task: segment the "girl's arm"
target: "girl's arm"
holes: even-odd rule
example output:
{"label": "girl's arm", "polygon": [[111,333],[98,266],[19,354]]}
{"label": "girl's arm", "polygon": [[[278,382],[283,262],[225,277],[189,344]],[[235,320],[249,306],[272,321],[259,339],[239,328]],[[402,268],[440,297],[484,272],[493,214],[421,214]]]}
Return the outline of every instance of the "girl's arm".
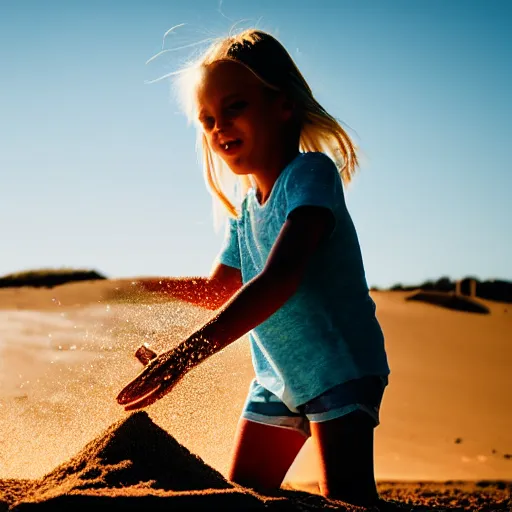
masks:
{"label": "girl's arm", "polygon": [[205,359],[233,342],[264,321],[280,308],[295,292],[300,284],[313,255],[321,242],[332,231],[334,218],[329,209],[316,207],[301,207],[292,212],[285,223],[276,241],[263,271],[252,280],[240,288],[214,317],[204,326],[175,348],[155,358],[141,374],[123,389],[117,399],[128,410],[140,409],[149,405],[168,393],[184,374]]}
{"label": "girl's arm", "polygon": [[188,302],[208,309],[215,310],[222,306],[242,285],[241,270],[221,264],[217,264],[212,271],[209,277],[158,278],[145,278],[138,281],[138,285],[145,291],[160,293],[176,299]]}
{"label": "girl's arm", "polygon": [[[324,207],[304,206],[293,211],[285,223],[272,249],[265,267],[261,273],[241,288],[224,306],[213,319],[191,336],[188,339],[201,338],[207,341],[207,352],[220,350],[266,320],[274,313],[296,292],[311,261],[312,257],[322,240],[328,236],[334,227],[334,218],[332,212]],[[182,345],[190,343],[186,340]]]}

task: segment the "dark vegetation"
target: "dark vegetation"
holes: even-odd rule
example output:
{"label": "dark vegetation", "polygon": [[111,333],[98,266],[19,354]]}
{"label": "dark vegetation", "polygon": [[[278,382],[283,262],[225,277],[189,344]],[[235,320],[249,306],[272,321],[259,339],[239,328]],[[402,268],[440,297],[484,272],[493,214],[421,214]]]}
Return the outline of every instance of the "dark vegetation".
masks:
{"label": "dark vegetation", "polygon": [[[460,281],[460,291],[459,296],[471,296],[471,281],[475,281],[475,297],[500,302],[512,303],[512,282],[501,280],[491,280],[481,281],[472,277],[466,277]],[[454,294],[456,290],[456,281],[452,281],[447,277],[443,277],[435,281],[427,281],[419,285],[408,285],[396,284],[388,290],[393,291],[414,291],[446,293],[450,292]],[[376,287],[371,289],[375,291],[379,291]]]}
{"label": "dark vegetation", "polygon": [[0,278],[0,288],[25,287],[50,288],[70,282],[98,280],[106,279],[107,278],[94,270],[70,269],[63,269],[41,269],[22,272],[7,275]]}

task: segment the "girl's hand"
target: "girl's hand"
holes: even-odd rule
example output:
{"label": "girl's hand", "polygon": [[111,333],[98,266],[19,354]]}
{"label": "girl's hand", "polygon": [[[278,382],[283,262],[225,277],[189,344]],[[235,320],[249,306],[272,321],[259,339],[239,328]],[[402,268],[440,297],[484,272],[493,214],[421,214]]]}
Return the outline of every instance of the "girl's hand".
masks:
{"label": "girl's hand", "polygon": [[122,405],[125,405],[125,410],[130,411],[144,408],[155,402],[170,392],[186,372],[186,365],[183,360],[183,354],[179,351],[174,349],[163,353],[158,356],[153,352],[148,349],[141,348],[137,351],[136,355],[140,361],[147,364],[143,371],[122,390],[117,397],[117,402]]}

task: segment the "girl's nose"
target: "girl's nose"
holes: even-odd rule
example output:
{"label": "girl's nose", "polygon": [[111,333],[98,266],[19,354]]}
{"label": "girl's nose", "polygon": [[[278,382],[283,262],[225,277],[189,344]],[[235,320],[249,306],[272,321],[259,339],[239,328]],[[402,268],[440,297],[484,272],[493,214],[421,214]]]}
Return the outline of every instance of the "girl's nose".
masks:
{"label": "girl's nose", "polygon": [[217,118],[215,126],[215,130],[219,133],[221,133],[227,128],[230,126],[230,121],[228,117],[224,116]]}

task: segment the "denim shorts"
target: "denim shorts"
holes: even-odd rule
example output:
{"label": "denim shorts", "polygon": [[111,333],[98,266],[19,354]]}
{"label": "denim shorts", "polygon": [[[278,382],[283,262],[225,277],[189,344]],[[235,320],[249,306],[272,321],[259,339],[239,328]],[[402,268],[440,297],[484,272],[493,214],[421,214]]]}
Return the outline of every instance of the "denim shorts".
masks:
{"label": "denim shorts", "polygon": [[348,381],[332,388],[303,405],[297,407],[297,411],[292,411],[275,395],[259,384],[255,379],[251,382],[247,399],[242,414],[243,418],[254,422],[297,430],[303,433],[306,437],[310,436],[310,422],[324,422],[345,416],[354,411],[362,411],[368,414],[373,421],[375,427],[379,425],[379,412],[384,390],[388,383],[388,377],[371,375]]}

